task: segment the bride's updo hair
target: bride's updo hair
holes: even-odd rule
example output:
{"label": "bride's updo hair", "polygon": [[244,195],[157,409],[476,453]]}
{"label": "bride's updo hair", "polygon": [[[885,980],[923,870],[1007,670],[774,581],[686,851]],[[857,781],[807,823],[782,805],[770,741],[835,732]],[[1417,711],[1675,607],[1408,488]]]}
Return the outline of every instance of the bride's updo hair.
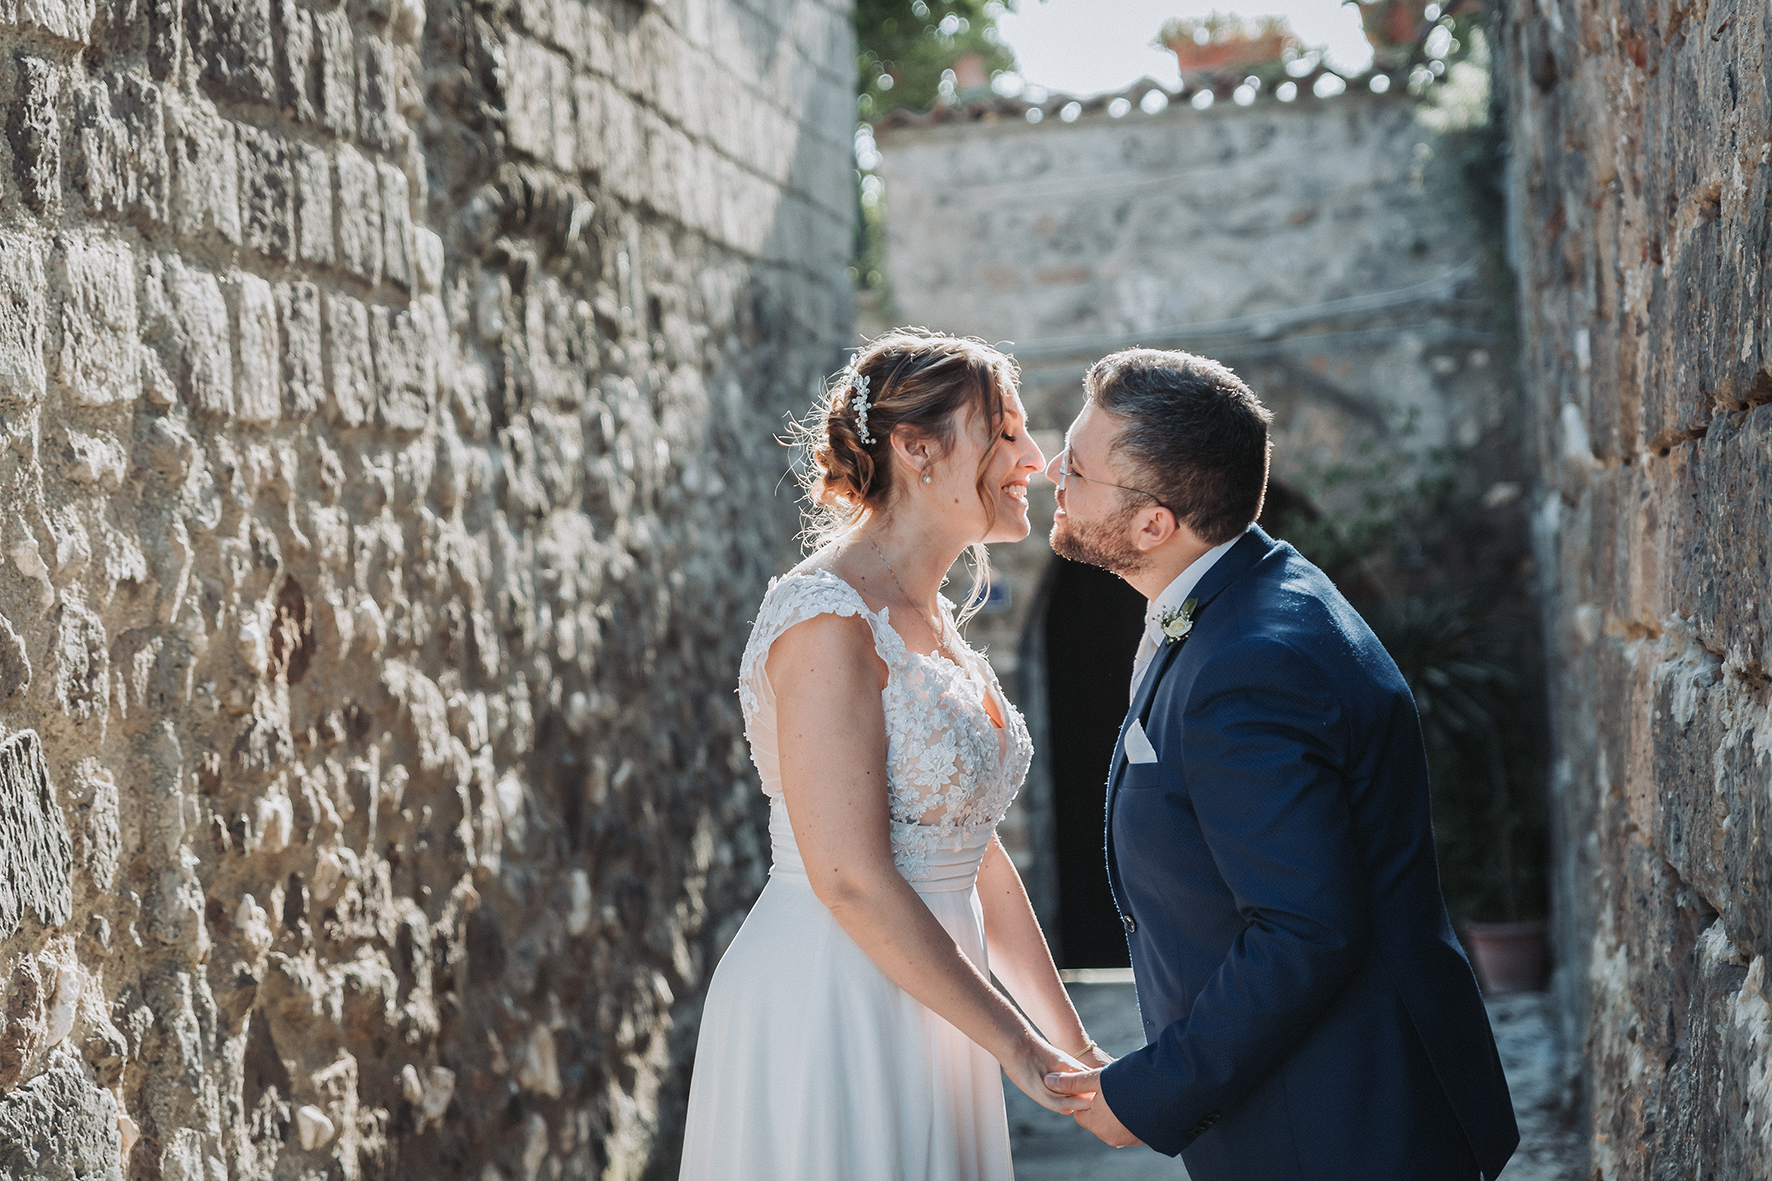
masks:
{"label": "bride's updo hair", "polygon": [[[998,500],[985,486],[990,457],[999,443],[1007,399],[1016,391],[1019,371],[1012,358],[979,340],[935,333],[923,328],[898,328],[875,338],[858,351],[850,366],[831,379],[807,418],[794,425],[794,440],[807,448],[808,463],[800,469],[800,480],[810,500],[808,540],[821,545],[888,505],[895,493],[895,481],[905,477],[892,463],[891,435],[902,426],[927,443],[934,458],[940,459],[952,449],[955,435],[970,413],[979,413],[992,441],[980,459],[975,486],[993,524]],[[857,413],[856,396],[860,379],[867,379],[865,424]],[[986,570],[983,545],[973,547],[974,565],[981,580]]]}

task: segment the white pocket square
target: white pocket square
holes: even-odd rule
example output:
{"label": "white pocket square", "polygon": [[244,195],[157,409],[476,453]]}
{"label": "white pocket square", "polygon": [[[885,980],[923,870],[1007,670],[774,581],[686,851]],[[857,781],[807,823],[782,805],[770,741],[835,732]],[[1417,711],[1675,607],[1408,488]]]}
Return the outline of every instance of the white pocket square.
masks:
{"label": "white pocket square", "polygon": [[1128,762],[1135,764],[1146,764],[1158,762],[1158,757],[1139,720],[1134,719],[1126,732],[1124,747]]}

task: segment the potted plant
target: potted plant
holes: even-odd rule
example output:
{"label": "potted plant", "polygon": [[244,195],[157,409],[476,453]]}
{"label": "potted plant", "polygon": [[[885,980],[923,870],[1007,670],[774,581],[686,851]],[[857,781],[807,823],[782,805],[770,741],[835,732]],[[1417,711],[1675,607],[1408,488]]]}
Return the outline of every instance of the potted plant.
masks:
{"label": "potted plant", "polygon": [[1248,25],[1238,17],[1213,14],[1202,20],[1173,20],[1164,25],[1158,36],[1158,41],[1176,54],[1180,72],[1184,79],[1207,80],[1225,72],[1244,72],[1257,65],[1278,61],[1286,50],[1298,48],[1298,40],[1282,19],[1269,17]]}
{"label": "potted plant", "polygon": [[1448,596],[1400,599],[1380,607],[1371,622],[1415,694],[1432,773],[1434,820],[1444,890],[1486,991],[1494,993],[1541,988],[1547,965],[1547,930],[1544,918],[1544,824],[1521,785],[1532,782],[1530,744],[1510,749],[1506,735],[1523,732],[1521,679],[1486,651],[1481,627],[1464,602]]}

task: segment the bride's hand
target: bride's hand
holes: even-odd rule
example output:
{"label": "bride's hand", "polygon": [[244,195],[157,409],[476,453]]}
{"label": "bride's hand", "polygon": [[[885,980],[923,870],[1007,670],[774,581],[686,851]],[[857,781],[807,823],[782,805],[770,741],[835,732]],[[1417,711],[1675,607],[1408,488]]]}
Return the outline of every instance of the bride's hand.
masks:
{"label": "bride's hand", "polygon": [[1056,1092],[1045,1086],[1045,1076],[1049,1073],[1067,1073],[1088,1071],[1090,1066],[1060,1051],[1038,1036],[1030,1034],[1021,1046],[1018,1053],[1002,1063],[1006,1074],[1015,1085],[1044,1108],[1063,1114],[1074,1114],[1090,1109],[1094,1094],[1067,1095]]}

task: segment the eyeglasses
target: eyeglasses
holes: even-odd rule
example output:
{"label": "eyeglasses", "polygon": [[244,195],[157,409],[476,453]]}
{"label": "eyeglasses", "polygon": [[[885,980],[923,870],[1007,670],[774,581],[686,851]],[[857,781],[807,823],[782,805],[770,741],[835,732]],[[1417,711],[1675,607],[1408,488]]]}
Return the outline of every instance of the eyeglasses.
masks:
{"label": "eyeglasses", "polygon": [[[1073,472],[1070,468],[1069,457],[1069,445],[1058,454],[1058,463],[1059,479],[1056,486],[1060,493],[1065,491],[1068,480],[1073,477],[1080,480],[1135,493],[1150,498],[1160,507],[1169,508],[1153,494],[1137,488],[1113,483]],[[1178,516],[1173,509],[1169,509],[1172,516]]]}

